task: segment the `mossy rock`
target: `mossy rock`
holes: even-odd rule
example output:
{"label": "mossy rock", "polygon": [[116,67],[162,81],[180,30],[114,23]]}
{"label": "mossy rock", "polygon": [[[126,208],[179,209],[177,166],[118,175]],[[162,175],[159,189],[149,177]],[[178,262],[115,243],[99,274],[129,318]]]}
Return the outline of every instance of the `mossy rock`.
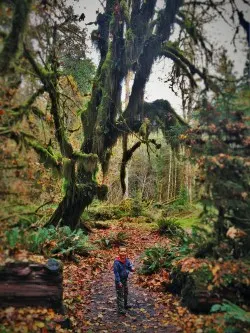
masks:
{"label": "mossy rock", "polygon": [[181,295],[183,303],[192,311],[208,313],[210,310],[212,305],[222,303],[224,299],[229,300],[236,304],[250,304],[250,265],[246,263],[233,260],[222,262],[212,260],[191,258],[186,258],[176,263],[171,272],[171,283],[168,287],[169,290],[178,294]]}

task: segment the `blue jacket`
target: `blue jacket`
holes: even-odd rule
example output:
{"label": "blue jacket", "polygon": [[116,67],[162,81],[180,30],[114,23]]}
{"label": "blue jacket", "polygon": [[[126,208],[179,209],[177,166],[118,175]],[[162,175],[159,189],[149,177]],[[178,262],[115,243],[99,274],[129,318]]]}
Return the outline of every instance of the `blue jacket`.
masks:
{"label": "blue jacket", "polygon": [[114,262],[113,268],[115,277],[115,282],[118,283],[122,281],[120,280],[125,280],[128,278],[129,272],[133,271],[133,267],[129,259],[126,258],[125,263],[122,262],[118,259],[120,258],[116,258]]}

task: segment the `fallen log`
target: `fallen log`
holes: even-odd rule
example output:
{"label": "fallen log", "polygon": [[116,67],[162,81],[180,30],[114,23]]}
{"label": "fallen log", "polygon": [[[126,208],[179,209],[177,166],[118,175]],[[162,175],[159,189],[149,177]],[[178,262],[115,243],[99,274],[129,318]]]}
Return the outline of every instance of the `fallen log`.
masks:
{"label": "fallen log", "polygon": [[40,264],[33,262],[11,262],[7,263],[3,266],[0,266],[0,307],[7,307],[11,306],[16,307],[23,307],[27,306],[52,308],[59,313],[63,313],[63,289],[62,284],[63,280],[62,273],[62,264],[58,261],[50,258],[46,264]]}

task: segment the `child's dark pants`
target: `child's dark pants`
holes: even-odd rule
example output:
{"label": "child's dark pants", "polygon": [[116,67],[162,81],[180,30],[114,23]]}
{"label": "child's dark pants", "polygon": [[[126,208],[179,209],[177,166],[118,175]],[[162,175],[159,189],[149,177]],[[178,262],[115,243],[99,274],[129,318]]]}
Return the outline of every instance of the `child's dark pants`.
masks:
{"label": "child's dark pants", "polygon": [[117,282],[116,284],[117,302],[118,312],[123,312],[126,306],[127,306],[128,292],[128,288],[127,279],[123,280],[121,280],[122,286],[123,287],[119,287],[119,285]]}

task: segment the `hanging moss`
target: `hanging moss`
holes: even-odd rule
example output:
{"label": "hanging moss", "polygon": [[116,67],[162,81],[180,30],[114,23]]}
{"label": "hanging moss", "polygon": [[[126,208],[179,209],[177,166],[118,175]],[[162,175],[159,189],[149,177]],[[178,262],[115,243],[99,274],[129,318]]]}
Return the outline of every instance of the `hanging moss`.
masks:
{"label": "hanging moss", "polygon": [[79,152],[75,152],[73,156],[73,158],[77,160],[79,166],[81,164],[86,171],[88,172],[95,173],[93,172],[97,169],[98,157],[96,154],[86,154]]}
{"label": "hanging moss", "polygon": [[102,85],[104,85],[104,83],[107,79],[107,76],[110,71],[112,67],[113,62],[112,55],[112,43],[110,43],[107,54],[105,60],[102,65],[99,78],[98,81]]}
{"label": "hanging moss", "polygon": [[179,42],[177,41],[169,41],[167,42],[162,45],[162,49],[165,50],[165,49],[168,50],[174,49],[175,50],[179,53],[183,55],[184,55],[183,50],[181,50],[179,46]]}
{"label": "hanging moss", "polygon": [[127,28],[126,35],[126,41],[133,41],[135,37],[135,36],[131,28],[129,28],[128,30]]}
{"label": "hanging moss", "polygon": [[126,22],[127,23],[128,23],[130,19],[129,10],[128,5],[127,7],[127,2],[125,0],[121,0],[120,4],[121,8],[121,12],[123,13],[124,18]]}

